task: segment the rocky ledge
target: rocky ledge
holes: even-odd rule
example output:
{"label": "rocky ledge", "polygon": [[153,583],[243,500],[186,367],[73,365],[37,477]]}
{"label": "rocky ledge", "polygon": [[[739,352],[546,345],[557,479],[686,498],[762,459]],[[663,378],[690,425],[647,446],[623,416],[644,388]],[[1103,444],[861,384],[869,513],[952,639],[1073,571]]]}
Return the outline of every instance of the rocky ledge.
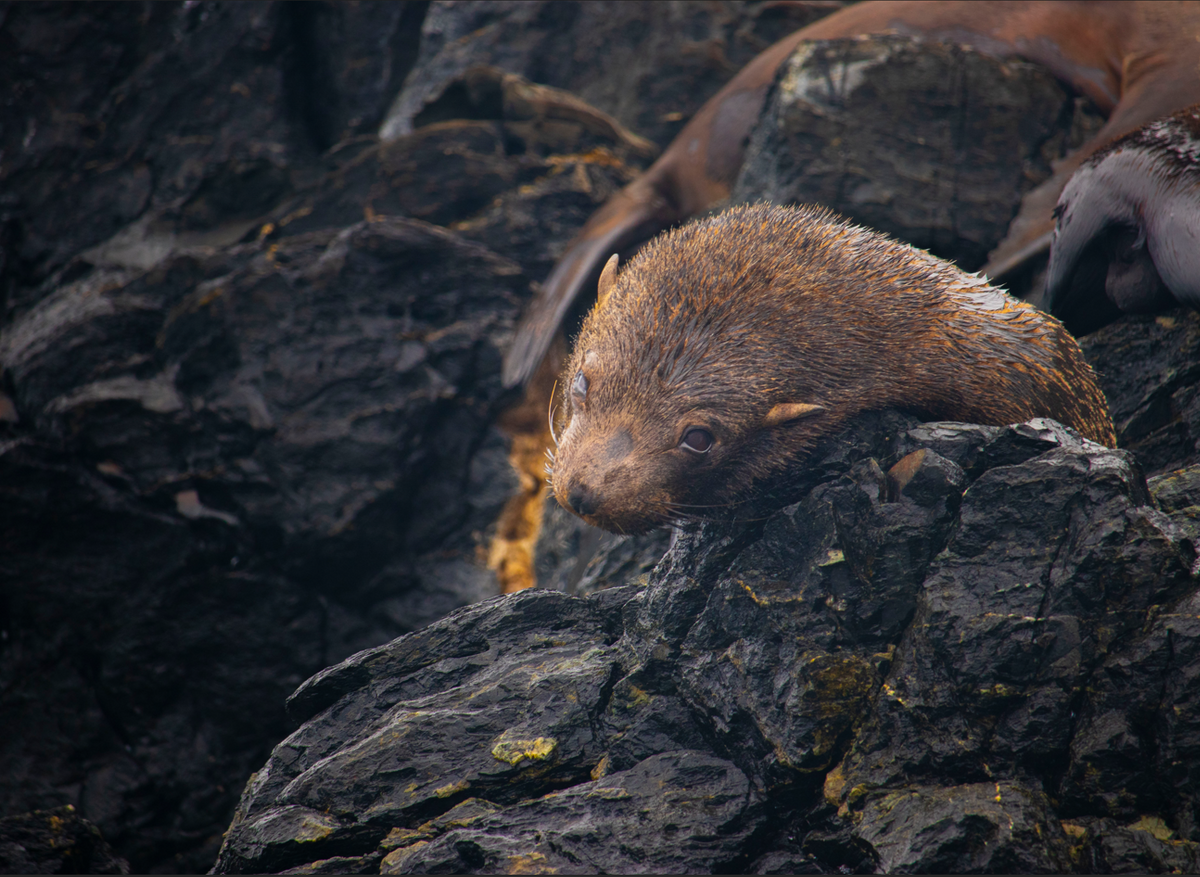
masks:
{"label": "rocky ledge", "polygon": [[1200,845],[1174,837],[1193,828],[1200,733],[1200,593],[1196,580],[1200,466],[1146,480],[1134,454],[1093,445],[1051,420],[1004,428],[918,422],[886,411],[860,420],[821,452],[798,501],[755,523],[707,523],[681,533],[650,576],[582,597],[540,589],[471,606],[384,646],[366,650],[308,680],[288,702],[300,726],[249,781],[217,862],[217,872],[585,872],[1062,871],[1197,870]]}

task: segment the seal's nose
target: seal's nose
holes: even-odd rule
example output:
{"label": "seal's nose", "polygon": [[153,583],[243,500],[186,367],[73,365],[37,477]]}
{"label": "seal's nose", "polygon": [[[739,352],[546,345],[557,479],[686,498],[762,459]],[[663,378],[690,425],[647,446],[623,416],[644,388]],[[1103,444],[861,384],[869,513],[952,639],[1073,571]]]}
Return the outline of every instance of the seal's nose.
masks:
{"label": "seal's nose", "polygon": [[596,496],[588,487],[577,481],[570,489],[567,496],[567,500],[570,507],[575,513],[581,516],[591,515],[595,513],[597,506]]}

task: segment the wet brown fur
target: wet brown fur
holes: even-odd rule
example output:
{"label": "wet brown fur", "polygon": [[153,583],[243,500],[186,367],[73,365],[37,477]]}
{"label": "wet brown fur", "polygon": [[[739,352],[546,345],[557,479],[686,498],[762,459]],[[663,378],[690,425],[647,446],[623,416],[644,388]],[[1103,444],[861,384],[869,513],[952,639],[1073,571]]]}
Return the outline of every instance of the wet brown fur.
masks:
{"label": "wet brown fur", "polygon": [[[589,496],[588,522],[616,532],[635,533],[683,519],[728,516],[735,506],[861,412],[895,406],[932,419],[1003,425],[1041,416],[1056,418],[1093,440],[1112,447],[1116,440],[1107,404],[1075,341],[1055,319],[926,253],[839,220],[824,209],[758,206],[735,209],[664,234],[647,245],[618,275],[611,289],[586,320],[559,385],[570,388],[581,371],[587,382],[586,395],[568,402],[569,424],[560,434],[551,486],[564,507],[582,490]],[[710,452],[700,455],[679,447],[684,432],[699,425],[716,437]],[[777,405],[819,405],[823,410],[774,426],[763,426]]]}

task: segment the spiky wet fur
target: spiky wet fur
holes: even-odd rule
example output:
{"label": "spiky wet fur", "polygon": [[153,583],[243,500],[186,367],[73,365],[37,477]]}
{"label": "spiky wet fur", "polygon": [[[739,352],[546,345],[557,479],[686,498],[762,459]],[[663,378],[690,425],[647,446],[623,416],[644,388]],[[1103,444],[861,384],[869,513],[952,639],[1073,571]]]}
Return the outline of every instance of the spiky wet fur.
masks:
{"label": "spiky wet fur", "polygon": [[[823,208],[739,207],[667,233],[652,241],[620,272],[613,287],[587,317],[560,383],[569,388],[580,369],[589,382],[585,401],[567,404],[568,423],[556,451],[551,484],[564,507],[572,488],[586,484],[599,505],[585,520],[612,531],[634,533],[689,517],[722,516],[862,411],[893,407],[935,419],[1004,425],[1043,415],[1060,420],[1096,442],[1116,444],[1107,404],[1075,341],[1055,319],[928,254],[840,220]],[[761,426],[773,405],[794,402],[822,405],[824,412],[776,427]],[[678,448],[683,430],[700,422],[718,438],[709,454],[695,455]]]}

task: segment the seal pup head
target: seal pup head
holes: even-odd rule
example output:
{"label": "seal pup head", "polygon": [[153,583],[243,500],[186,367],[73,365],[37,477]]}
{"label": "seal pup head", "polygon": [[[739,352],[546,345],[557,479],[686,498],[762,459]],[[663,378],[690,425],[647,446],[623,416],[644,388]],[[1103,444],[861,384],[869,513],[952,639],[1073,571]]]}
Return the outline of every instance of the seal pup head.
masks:
{"label": "seal pup head", "polygon": [[568,421],[555,453],[550,480],[558,502],[591,524],[618,533],[632,534],[689,520],[730,517],[750,495],[749,488],[813,446],[820,435],[825,406],[805,397],[803,383],[770,370],[772,355],[761,308],[745,307],[764,286],[774,286],[773,270],[752,258],[723,258],[712,249],[730,238],[708,223],[655,239],[619,274],[615,255],[601,273],[598,302],[586,320],[560,382]]}
{"label": "seal pup head", "polygon": [[1108,405],[1076,343],[1057,320],[924,252],[846,222],[819,208],[758,205],[733,209],[670,231],[648,243],[622,271],[611,258],[601,275],[598,303],[585,320],[561,380],[567,419],[550,473],[558,502],[593,525],[624,534],[693,519],[744,517],[779,486],[783,475],[803,468],[817,444],[862,412],[896,407],[925,418],[1001,425],[1041,416],[1056,418],[1100,443],[1115,443]]}

